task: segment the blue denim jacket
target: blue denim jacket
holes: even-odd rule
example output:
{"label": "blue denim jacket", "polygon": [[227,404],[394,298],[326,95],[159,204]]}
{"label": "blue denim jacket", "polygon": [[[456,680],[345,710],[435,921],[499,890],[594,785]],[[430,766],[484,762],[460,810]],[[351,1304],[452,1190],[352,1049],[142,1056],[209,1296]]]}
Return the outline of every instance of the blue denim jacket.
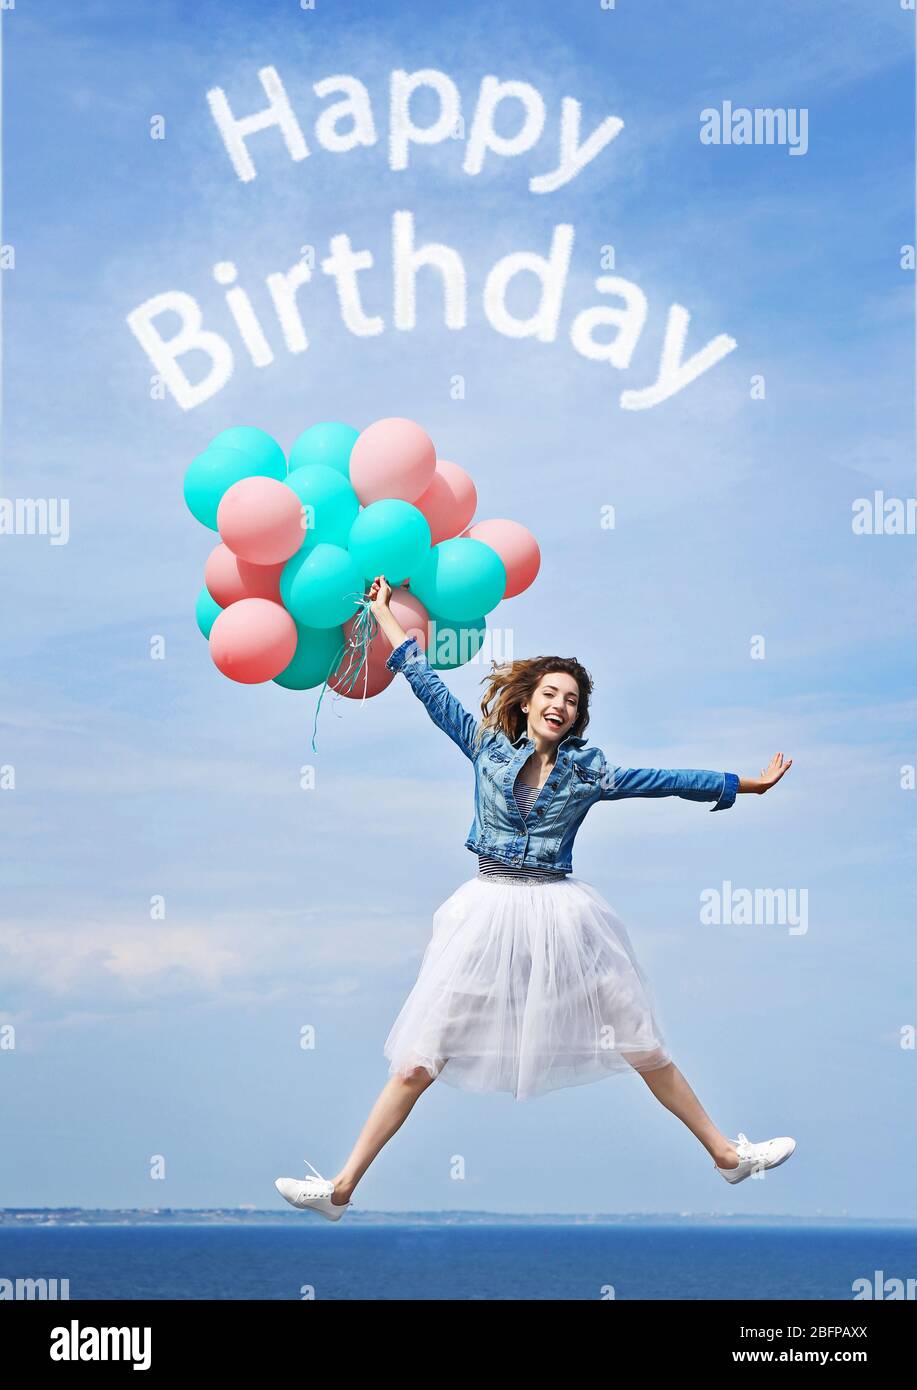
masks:
{"label": "blue denim jacket", "polygon": [[572,872],[572,847],[577,832],[589,809],[599,801],[635,797],[679,796],[684,799],[715,802],[711,810],[729,809],[734,803],[740,781],[735,773],[698,770],[624,769],[610,765],[600,747],[588,747],[586,737],[569,734],[560,741],[555,764],[525,820],[512,795],[516,777],[534,750],[534,742],[523,733],[514,742],[498,728],[486,729],[478,742],[475,738],[479,722],[461,705],[435,671],[415,638],[410,637],[392,652],[385,665],[393,671],[402,671],[434,721],[471,760],[475,773],[474,819],[464,846],[473,852],[487,855],[513,866],[538,866]]}

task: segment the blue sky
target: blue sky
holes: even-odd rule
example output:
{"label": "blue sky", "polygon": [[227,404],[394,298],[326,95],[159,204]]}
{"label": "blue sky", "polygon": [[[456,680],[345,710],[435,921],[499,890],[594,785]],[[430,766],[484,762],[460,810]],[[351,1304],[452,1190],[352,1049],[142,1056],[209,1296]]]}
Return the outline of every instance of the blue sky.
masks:
{"label": "blue sky", "polygon": [[[326,4],[55,4],[3,14],[6,144],[3,240],[17,249],[4,283],[4,497],[68,497],[71,537],[3,536],[4,643],[0,760],[17,778],[0,799],[6,848],[0,933],[0,1024],[15,1024],[16,1050],[0,1050],[5,1118],[0,1195],[2,1205],[277,1205],[273,1176],[338,1168],[387,1074],[381,1044],[416,975],[434,910],[476,867],[463,843],[471,818],[471,770],[400,680],[367,705],[323,702],[315,756],[310,745],[317,692],[236,686],[216,673],[193,617],[211,537],[185,511],[180,484],[189,461],[225,426],[258,424],[287,447],[312,422],[409,415],[476,480],[480,517],[514,516],[537,534],[544,561],[536,585],[490,615],[521,653],[576,655],[596,680],[589,737],[622,765],[712,767],[754,776],[777,748],[796,759],[781,787],[713,818],[691,802],[602,803],[577,836],[574,870],[614,904],[654,985],[673,1056],[725,1132],[797,1136],[798,1155],[765,1181],[727,1190],[694,1140],[635,1077],[559,1092],[527,1103],[433,1087],[357,1191],[363,1208],[525,1211],[745,1211],[917,1217],[909,1165],[893,1156],[914,1151],[916,1053],[900,1047],[901,1030],[914,1025],[914,796],[899,785],[914,748],[913,536],[854,536],[850,508],[858,496],[914,496],[913,280],[898,253],[913,238],[913,17],[891,5],[771,1],[764,12],[723,3],[458,6]],[[388,325],[374,340],[349,337],[325,276],[301,294],[312,347],[293,357],[273,330],[274,364],[258,370],[242,356],[221,393],[191,412],[150,396],[150,366],[125,321],[143,299],[173,288],[194,295],[212,327],[231,335],[213,264],[231,258],[268,323],[264,278],[342,231],[374,252],[365,301]],[[470,112],[484,74],[531,82],[547,103],[546,134],[533,153],[464,176],[460,142],[415,150],[404,173],[387,168],[387,87],[393,68],[446,71]],[[293,164],[276,135],[256,136],[257,179],[237,181],[210,115],[205,92],[220,85],[241,112],[263,105],[257,70],[278,69],[308,137],[322,106],[311,84],[347,72],[371,91],[378,145]],[[508,341],[486,323],[480,293],[493,261],[517,249],[546,252],[559,222],[577,230],[557,342]],[[390,217],[411,209],[419,238],[454,245],[469,275],[469,326],[446,330],[438,282],[422,283],[413,333],[391,326]],[[602,245],[649,299],[647,324],[627,374],[576,356],[566,336],[574,314],[593,304]],[[738,348],[686,390],[651,411],[621,411],[618,392],[654,379],[669,304],[691,311],[690,350],[726,331]],[[808,108],[810,149],[702,146],[698,113],[727,99],[735,105]],[[808,929],[700,925],[699,894],[724,883],[808,891]],[[526,182],[555,164],[561,98],[581,101],[585,133],[613,113],[625,129],[570,185],[538,198]],[[485,666],[469,665],[447,679],[474,710]],[[153,894],[166,897],[166,921],[149,920]],[[165,1156],[165,1181],[149,1178],[151,1156]],[[149,139],[152,116],[165,117],[166,139]],[[311,764],[317,787],[300,791],[300,769]],[[316,1027],[316,1049],[298,1047],[305,1025]]]}

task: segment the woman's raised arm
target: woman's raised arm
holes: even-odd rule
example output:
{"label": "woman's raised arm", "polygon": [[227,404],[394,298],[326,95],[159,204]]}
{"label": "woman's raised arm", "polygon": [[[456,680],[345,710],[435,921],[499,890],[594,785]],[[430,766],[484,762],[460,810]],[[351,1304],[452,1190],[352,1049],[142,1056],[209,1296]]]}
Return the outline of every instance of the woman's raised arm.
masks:
{"label": "woman's raised arm", "polygon": [[392,652],[386,663],[387,669],[403,672],[412,689],[424,705],[432,721],[452,739],[468,758],[474,761],[478,751],[476,738],[477,722],[451,692],[431,666],[417,640],[407,634],[392,613],[389,605],[392,589],[383,576],[377,576],[370,588],[371,610],[392,647]]}

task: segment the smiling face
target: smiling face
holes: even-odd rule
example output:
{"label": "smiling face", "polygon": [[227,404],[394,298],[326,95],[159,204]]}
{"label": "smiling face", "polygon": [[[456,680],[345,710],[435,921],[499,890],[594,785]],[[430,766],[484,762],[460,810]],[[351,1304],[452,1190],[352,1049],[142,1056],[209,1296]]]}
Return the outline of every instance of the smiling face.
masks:
{"label": "smiling face", "polygon": [[541,679],[529,699],[522,702],[521,709],[527,717],[530,736],[558,743],[569,733],[578,716],[580,704],[580,693],[578,684],[574,677],[564,672],[548,672]]}

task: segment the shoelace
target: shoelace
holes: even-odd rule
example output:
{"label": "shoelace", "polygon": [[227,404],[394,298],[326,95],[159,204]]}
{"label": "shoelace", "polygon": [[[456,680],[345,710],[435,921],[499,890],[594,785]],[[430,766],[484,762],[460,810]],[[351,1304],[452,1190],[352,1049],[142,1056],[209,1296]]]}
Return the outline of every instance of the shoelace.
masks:
{"label": "shoelace", "polygon": [[[324,1194],[331,1198],[333,1194],[333,1183],[322,1176],[307,1159],[303,1159],[307,1166],[312,1169],[312,1172],[319,1181],[326,1183],[331,1187],[331,1192]],[[305,1182],[310,1182],[314,1180],[307,1176]],[[343,1206],[353,1206],[352,1202],[348,1202]]]}
{"label": "shoelace", "polygon": [[751,1143],[743,1132],[738,1132],[736,1148],[740,1161],[749,1161],[754,1165],[755,1171],[762,1172],[768,1167],[767,1156],[769,1151],[765,1149],[760,1153],[753,1152],[761,1146]]}
{"label": "shoelace", "polygon": [[[740,1165],[744,1160],[753,1158],[749,1151],[753,1147],[745,1134],[739,1131],[734,1145]],[[731,1172],[733,1169],[721,1170]]]}

